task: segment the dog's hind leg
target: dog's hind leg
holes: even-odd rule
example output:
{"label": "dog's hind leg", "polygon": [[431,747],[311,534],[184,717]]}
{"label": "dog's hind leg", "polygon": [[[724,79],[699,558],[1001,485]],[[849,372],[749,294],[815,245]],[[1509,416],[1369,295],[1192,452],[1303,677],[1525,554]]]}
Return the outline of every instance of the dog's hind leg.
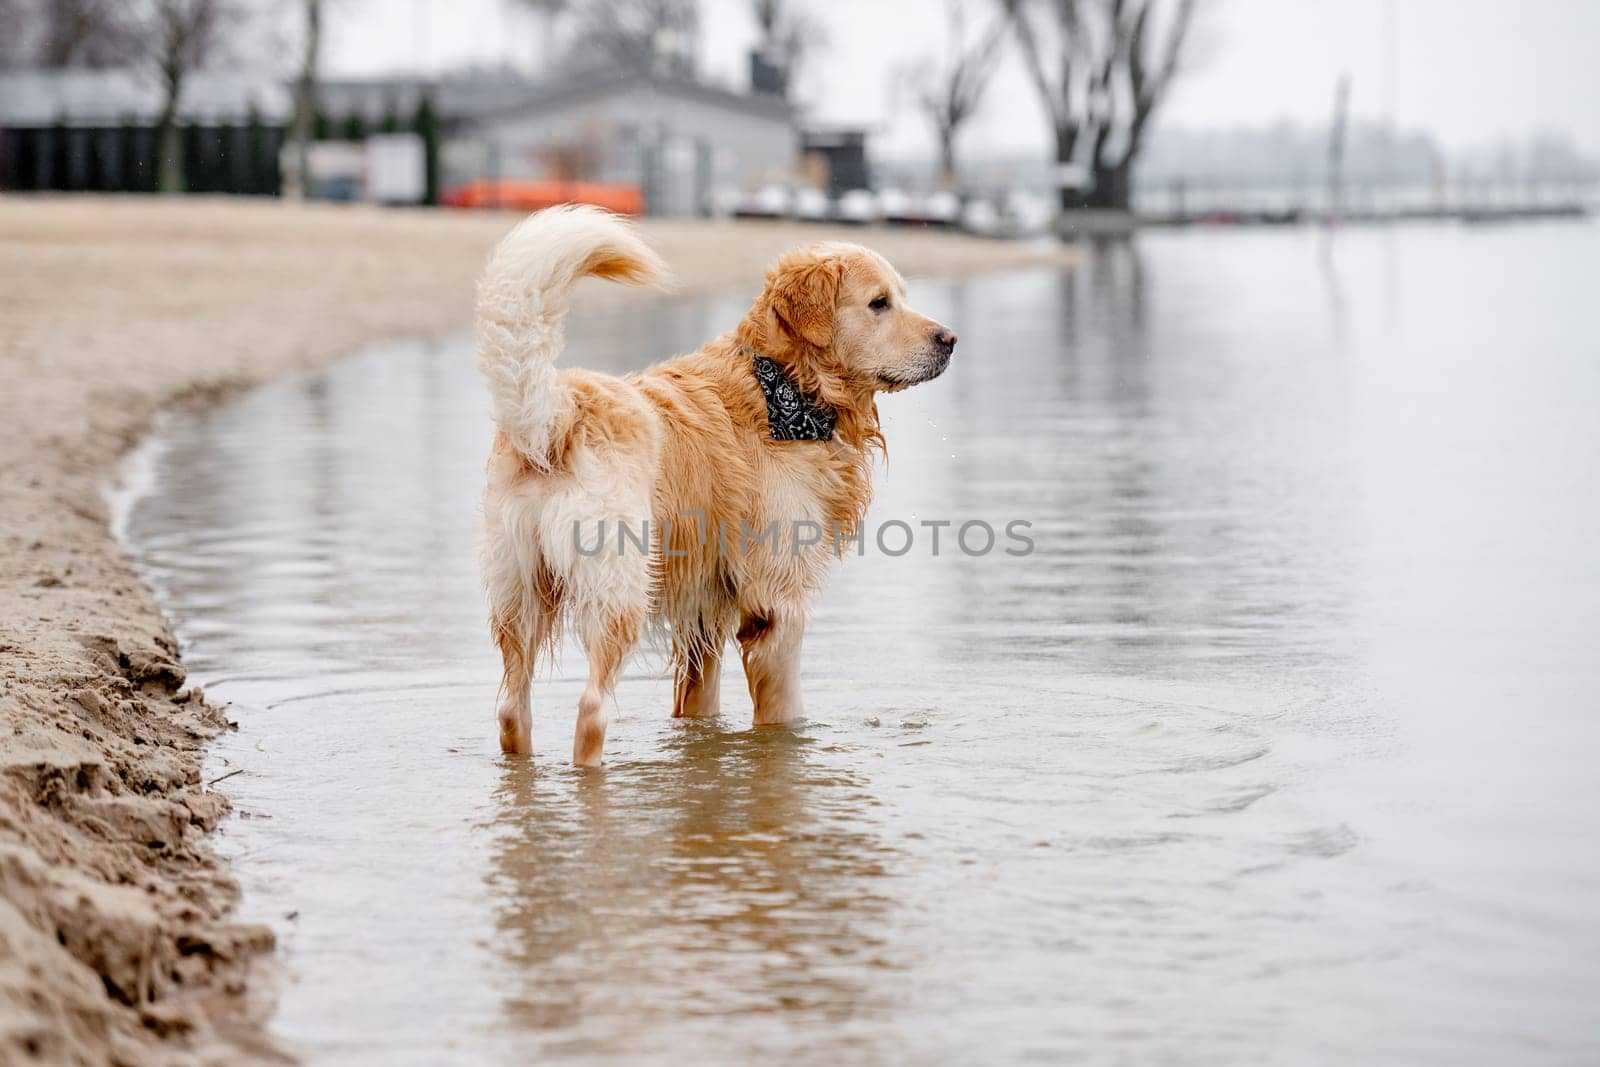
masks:
{"label": "dog's hind leg", "polygon": [[503,672],[498,718],[501,750],[510,755],[531,755],[531,684],[541,651],[553,651],[562,608],[562,592],[542,567],[535,570],[532,582],[508,593],[505,585],[489,587],[491,598],[500,595],[491,613],[491,629],[502,656]]}
{"label": "dog's hind leg", "polygon": [[587,629],[584,639],[585,649],[589,662],[588,682],[579,702],[573,752],[573,763],[578,766],[598,766],[601,761],[608,718],[605,701],[612,695],[622,664],[638,639],[644,622],[645,612],[641,606],[638,610],[627,610],[599,620]]}
{"label": "dog's hind leg", "polygon": [[498,714],[500,745],[504,754],[531,755],[531,682],[538,642],[534,635],[525,634],[516,622],[496,618],[493,623],[495,638],[501,652],[503,664],[502,694]]}

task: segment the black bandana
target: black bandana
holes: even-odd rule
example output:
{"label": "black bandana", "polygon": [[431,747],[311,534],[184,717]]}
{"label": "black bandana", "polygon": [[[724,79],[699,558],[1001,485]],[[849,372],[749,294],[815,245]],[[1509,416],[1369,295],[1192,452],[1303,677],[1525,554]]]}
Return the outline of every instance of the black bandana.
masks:
{"label": "black bandana", "polygon": [[752,351],[755,376],[766,398],[770,434],[774,440],[814,440],[827,441],[832,439],[837,416],[834,411],[802,393],[776,361]]}

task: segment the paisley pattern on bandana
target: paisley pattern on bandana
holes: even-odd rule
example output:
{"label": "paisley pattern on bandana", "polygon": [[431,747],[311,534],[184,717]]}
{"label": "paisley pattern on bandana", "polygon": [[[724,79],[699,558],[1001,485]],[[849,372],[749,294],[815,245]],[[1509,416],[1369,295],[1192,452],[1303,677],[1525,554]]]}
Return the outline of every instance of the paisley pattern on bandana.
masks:
{"label": "paisley pattern on bandana", "polygon": [[755,374],[766,399],[770,434],[774,440],[832,440],[837,417],[835,412],[802,393],[777,362],[758,353],[752,353]]}

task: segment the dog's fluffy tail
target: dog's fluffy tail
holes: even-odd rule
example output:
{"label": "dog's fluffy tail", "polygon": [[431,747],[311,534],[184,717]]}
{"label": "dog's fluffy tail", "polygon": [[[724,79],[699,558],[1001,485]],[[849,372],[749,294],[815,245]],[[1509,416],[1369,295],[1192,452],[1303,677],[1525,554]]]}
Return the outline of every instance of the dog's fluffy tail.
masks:
{"label": "dog's fluffy tail", "polygon": [[549,469],[553,430],[568,398],[556,379],[555,362],[564,342],[563,323],[570,305],[573,286],[581,277],[594,276],[631,285],[665,285],[666,267],[622,217],[588,206],[563,206],[534,213],[521,223],[494,249],[479,285],[476,308],[477,362],[491,393],[494,420],[507,439],[538,468]]}

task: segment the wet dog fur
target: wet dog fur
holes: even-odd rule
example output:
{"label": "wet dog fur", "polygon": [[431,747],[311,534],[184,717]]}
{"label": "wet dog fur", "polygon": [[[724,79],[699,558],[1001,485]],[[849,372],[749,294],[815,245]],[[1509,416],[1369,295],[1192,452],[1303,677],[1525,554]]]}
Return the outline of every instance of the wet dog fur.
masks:
{"label": "wet dog fur", "polygon": [[[498,730],[505,753],[531,752],[531,683],[538,658],[554,651],[565,629],[574,631],[588,657],[589,674],[578,708],[572,760],[580,766],[600,763],[608,717],[606,705],[626,657],[651,625],[664,632],[675,677],[674,716],[715,716],[724,654],[730,642],[738,646],[758,724],[784,723],[801,715],[800,654],[809,601],[838,552],[835,531],[855,535],[870,500],[871,458],[883,445],[875,397],[936,377],[949,363],[956,336],[908,306],[904,281],[882,257],[858,244],[820,243],[785,254],[768,271],[760,297],[732,330],[696,351],[624,378],[556,366],[573,285],[585,275],[636,285],[663,283],[665,266],[626,221],[595,208],[569,207],[536,212],[509,234],[491,256],[479,289],[476,336],[478,364],[489,386],[497,430],[488,463],[480,563],[504,671]],[[768,430],[766,400],[751,368],[755,352],[775,360],[799,388],[838,416],[833,440],[774,440]],[[776,520],[777,542],[745,542],[741,530],[763,531]],[[648,551],[627,542],[623,530],[652,532]],[[828,533],[813,545],[795,529],[807,522]]]}

